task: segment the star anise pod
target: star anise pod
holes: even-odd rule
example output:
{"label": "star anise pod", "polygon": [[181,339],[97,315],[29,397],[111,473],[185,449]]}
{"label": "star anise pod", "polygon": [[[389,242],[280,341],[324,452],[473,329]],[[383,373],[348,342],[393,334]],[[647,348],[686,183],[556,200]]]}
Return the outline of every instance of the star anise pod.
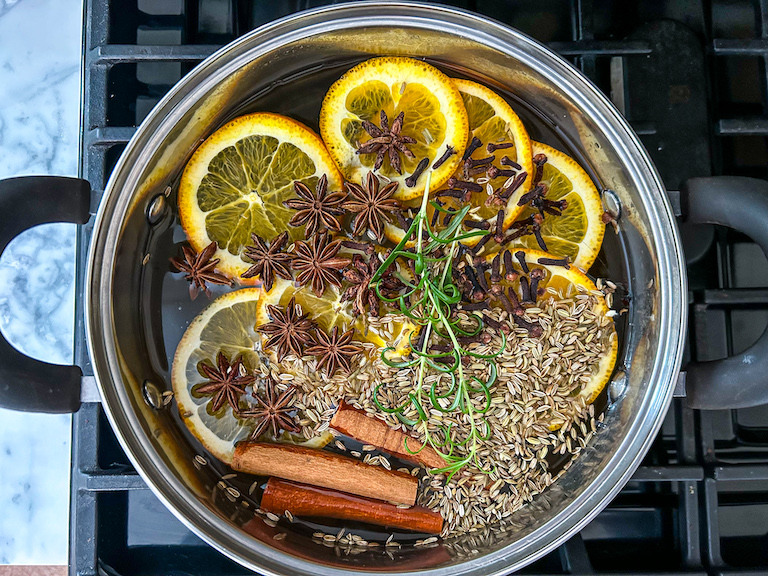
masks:
{"label": "star anise pod", "polygon": [[339,287],[341,287],[341,276],[339,271],[349,265],[350,259],[337,256],[342,244],[339,240],[331,241],[327,231],[317,232],[309,241],[296,241],[294,248],[294,258],[292,264],[293,269],[299,272],[295,280],[301,285],[311,285],[317,297],[321,297],[328,283]]}
{"label": "star anise pod", "polygon": [[245,391],[246,386],[255,382],[256,378],[250,374],[241,374],[241,369],[243,362],[241,355],[231,364],[223,352],[219,352],[217,358],[217,367],[204,363],[199,364],[200,369],[209,380],[208,383],[196,388],[196,393],[204,395],[213,395],[211,402],[211,409],[214,413],[218,411],[228,402],[234,411],[239,411],[239,399]]}
{"label": "star anise pod", "polygon": [[254,395],[259,405],[248,410],[244,410],[239,413],[241,418],[251,418],[259,420],[251,436],[255,441],[271,426],[274,438],[277,438],[278,430],[295,431],[300,430],[289,413],[293,408],[291,404],[296,391],[293,385],[280,395],[278,392],[274,380],[270,377],[266,380],[264,396]]}
{"label": "star anise pod", "polygon": [[[382,263],[375,256],[371,256],[367,264],[361,255],[356,254],[353,258],[351,265],[343,271],[343,277],[350,285],[341,296],[342,301],[353,301],[352,311],[357,314],[363,314],[367,304],[371,316],[378,316],[379,300],[375,289],[371,285],[371,280]],[[379,289],[385,297],[393,297],[394,293],[403,286],[393,275],[391,266],[382,275],[379,285]]]}
{"label": "star anise pod", "polygon": [[275,275],[291,281],[293,276],[287,266],[293,258],[292,254],[280,252],[289,240],[288,233],[284,231],[272,240],[269,245],[259,236],[255,233],[251,234],[254,245],[245,247],[245,255],[253,261],[254,265],[241,275],[244,279],[259,275],[266,290],[271,290]]}
{"label": "star anise pod", "polygon": [[398,182],[390,182],[381,189],[378,177],[372,171],[367,174],[364,187],[350,182],[344,183],[348,193],[355,198],[344,203],[343,207],[351,212],[357,213],[353,222],[353,235],[359,235],[366,230],[372,231],[376,236],[377,240],[382,241],[385,223],[389,221],[388,214],[400,209],[400,202],[392,198],[398,186]]}
{"label": "star anise pod", "polygon": [[207,286],[207,282],[222,285],[232,285],[231,280],[222,274],[215,272],[215,268],[220,259],[210,260],[218,247],[216,242],[211,242],[203,251],[198,254],[190,247],[186,246],[182,247],[184,258],[170,258],[171,264],[178,270],[186,273],[185,279],[190,281],[189,294],[193,301],[198,295],[201,289],[210,297],[210,291]]}
{"label": "star anise pod", "polygon": [[292,226],[298,226],[306,224],[305,230],[307,238],[323,227],[339,232],[341,228],[340,224],[336,216],[344,214],[341,204],[346,198],[346,193],[341,191],[328,194],[327,189],[327,176],[323,175],[318,182],[314,193],[302,182],[294,181],[294,189],[299,198],[287,199],[283,204],[287,207],[298,211],[291,219],[288,224]]}
{"label": "star anise pod", "polygon": [[302,355],[303,346],[312,342],[312,332],[315,327],[314,323],[307,318],[307,314],[301,315],[293,297],[285,308],[267,304],[267,309],[271,322],[262,325],[257,328],[258,331],[266,334],[268,338],[264,345],[265,348],[276,347],[278,361],[282,360],[289,351],[298,357]]}
{"label": "star anise pod", "polygon": [[338,326],[334,326],[330,336],[320,329],[316,331],[315,339],[316,343],[305,350],[305,354],[318,357],[317,369],[325,371],[328,376],[333,376],[339,367],[343,367],[347,372],[351,371],[349,360],[365,349],[359,344],[352,344],[352,338],[354,334],[353,328],[339,336]]}
{"label": "star anise pod", "polygon": [[400,153],[411,159],[416,156],[407,148],[406,144],[413,144],[417,141],[412,137],[401,135],[404,119],[404,112],[400,112],[393,122],[390,129],[386,113],[382,110],[380,114],[380,126],[378,127],[365,119],[362,123],[362,127],[372,138],[365,142],[356,150],[356,154],[365,154],[376,153],[377,157],[374,166],[374,170],[378,170],[382,165],[385,155],[388,155],[392,168],[396,170],[398,174],[402,174]]}

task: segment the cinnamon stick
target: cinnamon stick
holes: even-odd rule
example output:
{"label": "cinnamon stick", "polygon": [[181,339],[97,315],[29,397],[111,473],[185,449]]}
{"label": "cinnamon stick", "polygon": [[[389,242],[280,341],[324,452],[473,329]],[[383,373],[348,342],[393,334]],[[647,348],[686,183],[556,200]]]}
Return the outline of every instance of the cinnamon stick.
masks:
{"label": "cinnamon stick", "polygon": [[421,533],[440,534],[444,520],[440,514],[422,506],[407,508],[399,508],[395,505],[334,490],[292,482],[273,477],[269,479],[262,497],[260,505],[263,510],[277,514],[282,514],[287,510],[297,517],[319,517],[366,522],[375,525],[404,529]]}
{"label": "cinnamon stick", "polygon": [[[330,422],[331,427],[341,433],[365,444],[370,444],[394,456],[407,461],[423,464],[431,468],[443,468],[447,462],[433,449],[429,446],[424,446],[417,440],[389,427],[386,423],[376,418],[367,417],[365,412],[357,409],[342,401]],[[406,438],[408,448],[413,454],[406,449]]]}
{"label": "cinnamon stick", "polygon": [[274,476],[285,479],[342,491],[370,498],[412,506],[415,502],[418,488],[418,480],[407,473],[386,470],[382,467],[369,465],[357,460],[325,451],[300,446],[259,442],[242,442],[236,445],[232,465],[233,470],[263,476]]}

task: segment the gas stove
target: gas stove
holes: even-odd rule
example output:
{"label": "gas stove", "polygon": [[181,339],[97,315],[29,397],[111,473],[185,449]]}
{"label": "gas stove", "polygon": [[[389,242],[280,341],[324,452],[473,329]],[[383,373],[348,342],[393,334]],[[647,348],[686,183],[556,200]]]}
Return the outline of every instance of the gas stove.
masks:
{"label": "gas stove", "polygon": [[[768,178],[768,0],[668,0],[661,2],[590,0],[519,2],[499,0],[455,0],[445,3],[477,12],[522,30],[566,57],[604,91],[631,123],[651,155],[669,191],[670,201],[679,207],[678,187],[689,177],[722,174]],[[768,574],[768,406],[740,410],[694,411],[675,398],[660,434],[632,479],[610,505],[578,535],[522,572],[531,574],[732,574]],[[108,0],[86,0],[81,173],[93,186],[91,209],[95,212],[111,170],[140,121],[180,78],[219,47],[258,26],[294,12],[332,2],[289,0],[138,0],[130,5]],[[86,403],[74,417],[70,547],[70,574],[80,576],[102,574],[141,575],[250,573],[194,536],[159,502],[136,473],[115,438],[98,403]],[[768,262],[758,246],[737,232],[716,226],[683,224],[680,228],[688,264],[690,315],[686,359],[712,360],[744,350],[759,337],[768,322]],[[91,372],[85,340],[82,299],[76,303],[76,360],[87,375]],[[90,230],[86,224],[79,233],[79,282],[82,286]]]}

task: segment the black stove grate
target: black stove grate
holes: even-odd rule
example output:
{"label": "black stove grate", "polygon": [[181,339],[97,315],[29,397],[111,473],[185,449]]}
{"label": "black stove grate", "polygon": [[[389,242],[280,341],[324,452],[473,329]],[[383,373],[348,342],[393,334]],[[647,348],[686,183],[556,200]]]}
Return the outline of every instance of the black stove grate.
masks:
{"label": "black stove grate", "polygon": [[[744,175],[768,179],[768,0],[669,0],[662,2],[591,0],[516,2],[501,0],[457,0],[448,3],[484,14],[529,33],[570,59],[614,101],[642,138],[670,191],[688,177],[715,174]],[[768,406],[746,410],[697,412],[675,399],[663,427],[641,467],[617,498],[581,533],[522,572],[532,574],[673,574],[768,574]],[[176,81],[220,46],[259,25],[294,12],[330,2],[235,0],[86,0],[81,172],[93,186],[92,211],[96,210],[109,173],[142,118]],[[249,573],[198,539],[171,515],[146,487],[121,450],[98,404],[85,404],[74,418],[70,551],[70,574],[80,576],[102,573],[130,576],[178,573],[241,574]],[[749,238],[713,226],[681,227],[689,269],[691,314],[688,356],[698,360],[715,359],[747,348],[762,332],[768,320],[768,261]],[[77,301],[76,358],[86,374],[91,371],[84,336],[83,301]],[[79,291],[90,233],[88,224],[80,230]]]}

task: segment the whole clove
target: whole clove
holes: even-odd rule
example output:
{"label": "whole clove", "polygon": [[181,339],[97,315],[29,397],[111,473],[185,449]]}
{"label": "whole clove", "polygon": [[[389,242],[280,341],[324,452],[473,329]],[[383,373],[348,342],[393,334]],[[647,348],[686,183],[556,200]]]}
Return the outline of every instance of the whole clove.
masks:
{"label": "whole clove", "polygon": [[557,216],[561,216],[563,211],[567,206],[567,200],[553,201],[548,200],[542,197],[536,204],[536,206],[541,212],[545,212],[549,214]]}
{"label": "whole clove", "polygon": [[483,301],[468,303],[462,303],[460,309],[467,311],[472,311],[487,310],[489,307],[488,301],[484,300]]}
{"label": "whole clove", "polygon": [[515,252],[514,256],[518,261],[524,273],[527,274],[529,273],[529,268],[527,263],[525,259],[525,254],[522,250],[518,250],[520,251]]}
{"label": "whole clove", "polygon": [[501,260],[502,256],[501,253],[497,253],[495,257],[493,258],[491,266],[491,271],[490,280],[492,284],[497,284],[502,280],[500,272],[501,264]]}
{"label": "whole clove", "polygon": [[467,168],[473,168],[479,166],[483,166],[491,163],[497,158],[493,155],[479,159],[467,158],[465,161],[464,166]]}
{"label": "whole clove", "polygon": [[452,350],[453,349],[451,345],[445,344],[433,344],[430,348],[430,353],[431,351],[440,352],[448,352]]}
{"label": "whole clove", "polygon": [[514,315],[518,316],[522,316],[524,314],[524,310],[513,287],[510,286],[508,289],[508,298],[514,311]]}
{"label": "whole clove", "polygon": [[527,276],[523,276],[520,278],[521,294],[521,302],[531,303],[535,301],[531,297],[530,285],[529,280]]}
{"label": "whole clove", "polygon": [[[469,345],[478,342],[478,336],[460,336],[456,338],[458,342],[463,345]],[[479,337],[481,343],[488,344],[492,340],[492,336],[486,333],[482,333]]]}
{"label": "whole clove", "polygon": [[455,361],[455,357],[452,355],[447,355],[443,356],[440,356],[432,358],[433,361],[439,363],[439,364],[452,365]]}
{"label": "whole clove", "polygon": [[445,151],[442,156],[433,163],[432,168],[434,170],[438,169],[448,158],[456,153],[455,149],[451,145],[447,145]]}
{"label": "whole clove", "polygon": [[[439,210],[435,209],[430,224],[433,229],[436,225],[440,214]],[[444,205],[444,203],[437,199],[434,200],[434,201],[436,205],[438,205],[441,209]]]}
{"label": "whole clove", "polygon": [[518,206],[523,206],[533,201],[543,197],[546,191],[546,186],[542,184],[537,184],[533,189],[521,196],[518,202]]}
{"label": "whole clove", "polygon": [[539,337],[543,332],[543,328],[539,325],[528,322],[521,317],[517,316],[512,317],[517,326],[523,328],[527,330],[530,337]]}
{"label": "whole clove", "polygon": [[481,146],[481,142],[478,137],[474,137],[470,143],[467,147],[462,158],[462,161],[466,161],[474,152],[478,148]]}
{"label": "whole clove", "polygon": [[404,230],[407,231],[410,227],[413,221],[412,219],[407,218],[399,211],[395,211],[394,214],[399,226]]}
{"label": "whole clove", "polygon": [[514,143],[512,142],[492,143],[489,142],[486,147],[488,153],[492,153],[499,149],[505,149],[513,147]]}
{"label": "whole clove", "polygon": [[478,254],[489,240],[493,237],[490,233],[483,236],[478,243],[474,246],[472,250],[474,254]]}
{"label": "whole clove", "polygon": [[499,244],[500,246],[504,246],[508,244],[512,241],[523,236],[528,235],[532,233],[530,227],[524,227],[526,228],[521,228],[512,233],[505,236]]}
{"label": "whole clove", "polygon": [[409,177],[405,179],[405,184],[409,187],[414,187],[419,178],[424,171],[427,167],[429,163],[429,158],[425,156],[418,164],[416,168],[413,173]]}
{"label": "whole clove", "polygon": [[512,160],[507,156],[504,156],[500,161],[501,165],[509,166],[517,170],[521,170],[522,166],[518,163]]}
{"label": "whole clove", "polygon": [[494,238],[497,243],[499,243],[503,240],[504,236],[503,230],[503,226],[505,215],[505,211],[503,208],[498,211],[496,219],[495,233]]}
{"label": "whole clove", "polygon": [[464,167],[464,173],[465,177],[475,176],[482,173],[486,171],[487,166],[481,165],[482,166],[477,166],[470,168]]}
{"label": "whole clove", "polygon": [[543,265],[564,267],[566,270],[570,268],[569,257],[565,257],[561,259],[558,259],[543,257],[536,260],[539,264]]}
{"label": "whole clove", "polygon": [[496,330],[503,329],[503,324],[487,315],[488,314],[483,314],[482,316],[484,323],[488,325],[491,328]]}
{"label": "whole clove", "polygon": [[543,269],[538,268],[531,271],[530,276],[530,287],[531,299],[535,302],[539,294],[539,290],[538,286],[539,282],[545,278],[545,273]]}
{"label": "whole clove", "polygon": [[516,221],[512,223],[511,228],[516,229],[524,228],[529,226],[535,223],[532,215],[524,219]]}
{"label": "whole clove", "polygon": [[423,350],[424,346],[424,342],[426,335],[427,330],[420,330],[415,345],[415,349],[419,351]]}
{"label": "whole clove", "polygon": [[468,266],[465,268],[467,276],[470,281],[472,285],[472,291],[471,295],[473,301],[482,300],[485,296],[485,292],[480,285],[476,276],[475,271],[472,267]]}
{"label": "whole clove", "polygon": [[490,230],[490,223],[486,220],[477,221],[471,220],[467,220],[463,224],[468,228],[475,229]]}
{"label": "whole clove", "polygon": [[540,153],[533,156],[533,161],[535,168],[534,177],[532,183],[534,186],[538,184],[542,178],[544,165],[547,161],[547,156],[541,153]]}
{"label": "whole clove", "polygon": [[518,276],[518,272],[514,269],[512,255],[509,250],[505,250],[503,254],[503,258],[505,270],[505,278],[509,281],[514,281]]}
{"label": "whole clove", "polygon": [[501,292],[498,297],[504,309],[510,316],[514,315],[514,309],[510,301],[504,292]]}
{"label": "whole clove", "polygon": [[482,289],[487,293],[489,289],[485,274],[486,269],[484,265],[478,262],[475,269],[475,274],[479,284]]}
{"label": "whole clove", "polygon": [[458,180],[454,177],[450,177],[447,184],[450,188],[470,191],[473,192],[479,192],[483,191],[483,186],[474,182]]}
{"label": "whole clove", "polygon": [[500,169],[495,166],[491,165],[486,172],[487,178],[494,179],[500,176],[508,177],[516,175],[514,170],[508,170]]}
{"label": "whole clove", "polygon": [[499,197],[504,200],[507,200],[523,183],[528,176],[527,172],[521,172],[515,177],[508,187],[505,188],[500,192]]}

